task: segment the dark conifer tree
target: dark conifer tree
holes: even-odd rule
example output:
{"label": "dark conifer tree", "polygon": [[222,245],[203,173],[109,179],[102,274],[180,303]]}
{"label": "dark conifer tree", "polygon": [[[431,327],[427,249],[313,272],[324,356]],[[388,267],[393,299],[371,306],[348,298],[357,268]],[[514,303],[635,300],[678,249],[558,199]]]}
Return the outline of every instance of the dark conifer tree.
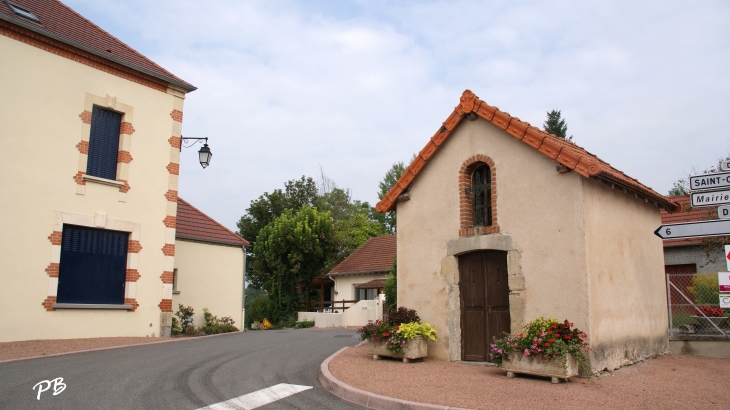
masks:
{"label": "dark conifer tree", "polygon": [[544,124],[544,130],[549,133],[557,136],[557,137],[569,140],[572,140],[573,136],[567,137],[567,124],[565,120],[561,118],[561,110],[553,110],[547,113],[547,119]]}

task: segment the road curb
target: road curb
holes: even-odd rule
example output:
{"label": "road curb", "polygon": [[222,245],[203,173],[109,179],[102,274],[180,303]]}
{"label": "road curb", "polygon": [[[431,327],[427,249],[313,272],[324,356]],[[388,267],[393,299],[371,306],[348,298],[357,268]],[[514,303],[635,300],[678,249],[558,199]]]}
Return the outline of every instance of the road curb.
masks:
{"label": "road curb", "polygon": [[98,351],[117,349],[138,346],[149,345],[153,345],[165,343],[169,343],[206,338],[242,333],[244,332],[240,330],[236,332],[221,333],[219,334],[190,337],[168,338],[159,338],[162,339],[168,339],[153,342],[122,345],[72,351],[45,355],[25,357],[5,360],[0,360],[0,364],[28,360],[51,357],[62,356],[73,354]]}
{"label": "road curb", "polygon": [[329,370],[329,362],[349,347],[344,347],[330,356],[320,365],[319,380],[323,388],[338,397],[344,400],[364,407],[368,409],[379,410],[468,410],[460,408],[429,404],[403,400],[379,395],[355,388],[340,381],[333,376]]}

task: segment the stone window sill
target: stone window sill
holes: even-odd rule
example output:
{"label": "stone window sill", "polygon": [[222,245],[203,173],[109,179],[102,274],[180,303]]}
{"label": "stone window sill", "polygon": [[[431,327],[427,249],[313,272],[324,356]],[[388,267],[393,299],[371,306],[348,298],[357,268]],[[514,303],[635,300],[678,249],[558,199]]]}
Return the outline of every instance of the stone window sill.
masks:
{"label": "stone window sill", "polygon": [[132,310],[134,306],[122,304],[120,305],[112,304],[86,304],[64,303],[56,303],[51,306],[55,309],[96,309],[119,310]]}
{"label": "stone window sill", "polygon": [[85,181],[93,182],[101,184],[108,185],[120,188],[124,186],[124,182],[113,180],[87,175],[83,175],[82,178]]}
{"label": "stone window sill", "polygon": [[173,293],[175,295],[182,293],[178,290],[173,290],[172,294]]}

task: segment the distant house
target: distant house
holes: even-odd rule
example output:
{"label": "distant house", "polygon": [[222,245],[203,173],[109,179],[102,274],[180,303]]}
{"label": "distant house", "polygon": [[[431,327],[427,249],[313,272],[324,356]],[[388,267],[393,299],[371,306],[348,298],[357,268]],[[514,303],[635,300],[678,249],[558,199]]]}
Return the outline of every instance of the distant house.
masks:
{"label": "distant house", "polygon": [[669,351],[668,318],[662,240],[652,234],[661,223],[660,210],[675,211],[679,205],[571,142],[551,135],[485,102],[466,89],[455,108],[435,130],[408,168],[376,207],[379,212],[397,211],[398,304],[417,310],[420,317],[437,327],[439,340],[429,343],[429,357],[443,360],[488,361],[490,342],[496,337],[519,330],[528,322],[540,316],[569,320],[588,333],[591,346],[589,357],[593,371],[614,368]]}
{"label": "distant house", "polygon": [[203,325],[203,308],[207,308],[213,314],[219,317],[229,316],[235,320],[237,327],[242,328],[244,315],[244,289],[245,249],[249,244],[248,242],[182,199],[178,197],[177,216],[177,227],[175,239],[176,254],[173,281],[173,310],[177,310],[179,304],[193,307],[195,311],[195,326]]}
{"label": "distant house", "polygon": [[309,285],[311,290],[317,290],[321,300],[307,303],[298,314],[298,320],[313,320],[316,327],[362,326],[371,321],[382,319],[386,305],[383,292],[385,282],[391,270],[396,254],[396,234],[371,238],[325,275],[316,276]]}
{"label": "distant house", "polygon": [[[727,270],[724,254],[724,249],[717,248],[713,249],[706,249],[706,239],[698,238],[689,238],[685,239],[672,239],[663,241],[665,270],[666,274],[675,273],[714,273]],[[694,222],[717,219],[717,207],[692,208],[689,196],[680,196],[670,198],[680,205],[680,210],[672,213],[661,211],[661,220],[662,224]]]}
{"label": "distant house", "polygon": [[379,294],[383,293],[384,284],[388,274],[392,269],[397,251],[397,235],[384,236],[371,238],[325,275],[335,281],[332,290],[331,300],[338,301],[348,301],[375,300]]}

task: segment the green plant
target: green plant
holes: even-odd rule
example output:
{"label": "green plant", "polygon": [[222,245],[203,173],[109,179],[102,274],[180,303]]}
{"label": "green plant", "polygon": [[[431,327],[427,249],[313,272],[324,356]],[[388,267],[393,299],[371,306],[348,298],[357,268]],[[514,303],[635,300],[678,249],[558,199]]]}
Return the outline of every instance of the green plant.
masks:
{"label": "green plant", "polygon": [[203,309],[204,314],[204,318],[205,324],[198,331],[207,334],[217,334],[221,333],[234,332],[239,330],[234,326],[235,322],[231,317],[226,317],[219,319],[214,315],[206,308]]}
{"label": "green plant", "polygon": [[490,361],[500,365],[505,358],[512,359],[515,355],[532,356],[541,356],[543,360],[561,359],[564,367],[567,367],[567,355],[570,354],[576,357],[580,371],[582,375],[590,375],[590,365],[586,353],[588,352],[587,335],[576,328],[572,328],[573,324],[566,320],[561,323],[554,319],[538,318],[526,325],[520,333],[508,334],[503,338],[495,341],[491,345]]}
{"label": "green plant", "polygon": [[414,322],[410,323],[404,323],[399,326],[397,332],[400,333],[403,338],[408,339],[412,339],[418,336],[422,336],[431,340],[434,341],[436,340],[436,331],[434,327],[427,322]]}
{"label": "green plant", "polygon": [[409,309],[405,307],[401,307],[394,311],[390,311],[388,317],[388,322],[393,325],[399,325],[403,323],[420,322],[420,318],[417,313],[414,309]]}
{"label": "green plant", "polygon": [[268,296],[264,294],[265,295],[260,296],[253,300],[251,304],[251,308],[246,311],[245,326],[250,329],[251,327],[251,323],[257,322],[261,323],[266,316],[267,316],[269,307],[269,300]]}
{"label": "green plant", "polygon": [[186,307],[179,303],[179,308],[175,315],[180,321],[181,333],[195,333],[195,328],[193,324],[194,318],[194,309],[189,306]]}
{"label": "green plant", "polygon": [[390,310],[397,309],[397,257],[394,257],[393,264],[391,268],[391,273],[386,280],[384,287],[384,293],[386,297],[386,302],[388,305]]}
{"label": "green plant", "polygon": [[300,322],[296,322],[296,328],[310,328],[314,327],[315,323],[315,321],[302,321]]}
{"label": "green plant", "polygon": [[719,295],[718,277],[716,273],[714,274],[699,274],[692,277],[692,285],[687,287],[687,289],[693,297],[695,303],[701,305],[718,305]]}
{"label": "green plant", "polygon": [[180,323],[177,318],[173,316],[172,319],[171,330],[171,334],[174,335],[180,334],[182,331],[182,327],[181,329]]}

